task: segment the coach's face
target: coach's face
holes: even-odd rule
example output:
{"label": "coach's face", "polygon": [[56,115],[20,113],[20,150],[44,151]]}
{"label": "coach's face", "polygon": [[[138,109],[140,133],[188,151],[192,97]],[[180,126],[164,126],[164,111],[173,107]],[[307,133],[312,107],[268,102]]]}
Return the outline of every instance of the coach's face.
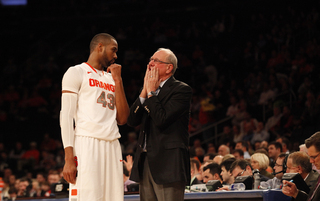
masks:
{"label": "coach's face", "polygon": [[315,149],[317,148],[313,145],[311,146],[308,148],[307,147],[309,158],[310,156],[310,162],[314,164],[318,170],[319,168],[320,170],[320,152]]}
{"label": "coach's face", "polygon": [[117,58],[117,54],[116,54],[118,50],[118,43],[113,39],[111,39],[111,40],[107,45],[103,47],[103,51],[102,58],[101,62],[104,67],[108,67],[110,65],[114,63]]}

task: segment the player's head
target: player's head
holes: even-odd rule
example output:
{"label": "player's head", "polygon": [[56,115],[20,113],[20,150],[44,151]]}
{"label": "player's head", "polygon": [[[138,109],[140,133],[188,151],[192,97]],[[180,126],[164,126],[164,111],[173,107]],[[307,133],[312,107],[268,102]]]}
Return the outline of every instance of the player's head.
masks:
{"label": "player's head", "polygon": [[105,33],[100,33],[96,35],[95,35],[91,41],[90,46],[90,54],[96,53],[95,54],[95,55],[98,61],[102,66],[106,67],[113,63],[114,63],[117,58],[117,54],[116,53],[118,50],[118,46],[117,42],[115,38],[109,34]]}

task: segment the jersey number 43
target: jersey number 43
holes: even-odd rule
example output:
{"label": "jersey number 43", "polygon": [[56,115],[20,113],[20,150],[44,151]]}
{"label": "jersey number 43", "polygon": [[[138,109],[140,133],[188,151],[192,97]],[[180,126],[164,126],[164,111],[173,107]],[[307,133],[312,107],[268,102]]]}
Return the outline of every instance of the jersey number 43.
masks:
{"label": "jersey number 43", "polygon": [[114,110],[115,104],[115,99],[113,94],[107,94],[107,98],[106,100],[106,95],[104,91],[103,91],[100,95],[97,100],[97,103],[102,104],[103,108],[104,107],[108,106],[109,109]]}

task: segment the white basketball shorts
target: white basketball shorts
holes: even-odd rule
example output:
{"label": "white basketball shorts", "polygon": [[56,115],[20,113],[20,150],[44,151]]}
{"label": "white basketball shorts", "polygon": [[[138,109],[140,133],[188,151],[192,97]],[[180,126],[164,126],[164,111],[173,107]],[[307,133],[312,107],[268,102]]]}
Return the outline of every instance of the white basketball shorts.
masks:
{"label": "white basketball shorts", "polygon": [[106,141],[84,136],[75,136],[74,154],[78,164],[77,171],[76,185],[70,184],[69,193],[69,201],[124,201],[123,169],[121,148],[118,139],[111,141]]}

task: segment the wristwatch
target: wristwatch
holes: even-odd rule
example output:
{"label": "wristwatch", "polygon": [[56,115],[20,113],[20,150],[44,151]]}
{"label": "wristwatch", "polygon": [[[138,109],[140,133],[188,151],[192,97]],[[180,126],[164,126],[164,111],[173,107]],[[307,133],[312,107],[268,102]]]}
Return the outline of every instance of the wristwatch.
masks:
{"label": "wristwatch", "polygon": [[147,96],[151,96],[149,95],[153,96],[157,96],[156,92],[154,91],[152,91],[148,93]]}

